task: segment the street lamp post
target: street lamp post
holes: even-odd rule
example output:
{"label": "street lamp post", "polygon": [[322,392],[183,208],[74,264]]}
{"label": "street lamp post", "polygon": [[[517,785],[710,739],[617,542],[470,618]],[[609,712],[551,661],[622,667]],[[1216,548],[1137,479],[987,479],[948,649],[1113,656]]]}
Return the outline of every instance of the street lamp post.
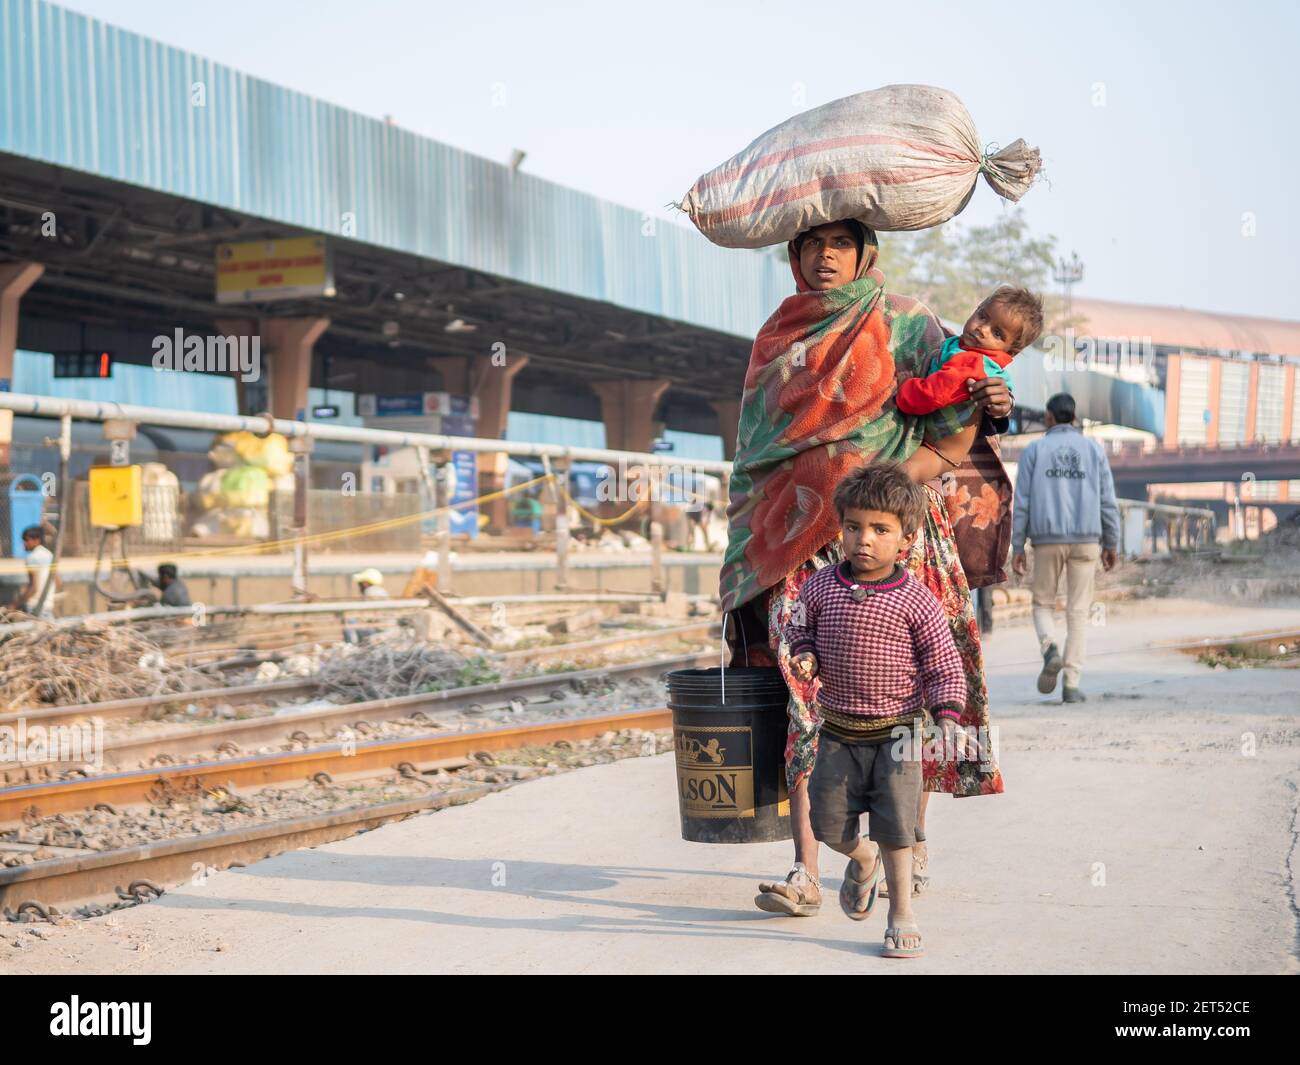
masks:
{"label": "street lamp post", "polygon": [[1072,287],[1084,278],[1084,264],[1073,250],[1068,261],[1063,257],[1058,260],[1054,276],[1054,280],[1063,286],[1064,298],[1064,315],[1067,329],[1072,315]]}

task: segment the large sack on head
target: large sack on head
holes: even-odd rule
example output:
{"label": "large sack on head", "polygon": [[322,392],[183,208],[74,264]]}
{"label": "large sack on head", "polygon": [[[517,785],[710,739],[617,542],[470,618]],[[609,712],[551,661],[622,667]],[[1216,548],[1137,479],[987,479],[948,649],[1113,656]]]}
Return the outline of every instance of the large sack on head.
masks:
{"label": "large sack on head", "polygon": [[940,88],[917,85],[894,85],[837,100],[794,117],[763,134],[740,153],[699,178],[679,205],[708,240],[724,247],[755,248],[787,242],[808,228],[852,217],[879,231],[917,230],[939,225],[959,213],[968,203],[980,172],[1002,197],[1017,202],[1033,182],[1041,164],[1038,150],[1019,140],[992,155],[985,154],[969,112],[955,95]]}

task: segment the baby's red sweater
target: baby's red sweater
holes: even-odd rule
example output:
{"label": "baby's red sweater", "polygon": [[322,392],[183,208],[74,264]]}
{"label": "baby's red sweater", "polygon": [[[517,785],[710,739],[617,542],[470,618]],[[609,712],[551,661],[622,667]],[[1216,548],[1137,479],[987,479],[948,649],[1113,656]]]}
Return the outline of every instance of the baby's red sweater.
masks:
{"label": "baby's red sweater", "polygon": [[957,353],[936,371],[927,376],[908,379],[899,386],[896,403],[899,410],[907,414],[919,415],[931,413],[945,407],[967,402],[970,397],[966,382],[971,379],[980,380],[988,376],[983,360],[986,356],[1005,369],[1013,360],[1014,354],[1003,351],[960,348]]}

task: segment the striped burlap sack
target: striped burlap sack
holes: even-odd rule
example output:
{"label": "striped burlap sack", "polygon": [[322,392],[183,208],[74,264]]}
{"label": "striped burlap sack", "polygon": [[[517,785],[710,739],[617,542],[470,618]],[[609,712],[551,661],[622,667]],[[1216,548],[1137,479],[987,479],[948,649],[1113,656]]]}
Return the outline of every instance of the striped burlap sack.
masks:
{"label": "striped burlap sack", "polygon": [[734,157],[700,177],[679,205],[708,240],[723,247],[756,248],[785,242],[812,226],[854,217],[876,231],[924,230],[947,221],[966,207],[980,172],[999,195],[1016,202],[1031,185],[1041,166],[1039,152],[1019,140],[992,155],[982,149],[971,115],[953,93],[930,86],[894,85],[837,100],[794,117],[765,133]]}

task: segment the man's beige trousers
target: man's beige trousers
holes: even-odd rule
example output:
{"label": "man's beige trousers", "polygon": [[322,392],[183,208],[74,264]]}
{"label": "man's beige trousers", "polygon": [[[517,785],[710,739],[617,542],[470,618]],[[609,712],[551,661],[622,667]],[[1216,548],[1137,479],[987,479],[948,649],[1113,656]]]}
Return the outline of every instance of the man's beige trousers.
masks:
{"label": "man's beige trousers", "polygon": [[1053,611],[1062,572],[1066,578],[1066,612],[1067,634],[1064,651],[1063,684],[1074,689],[1079,686],[1086,650],[1086,634],[1101,548],[1099,542],[1034,545],[1032,583],[1033,621],[1041,652],[1045,652],[1049,644],[1057,643],[1054,631]]}

